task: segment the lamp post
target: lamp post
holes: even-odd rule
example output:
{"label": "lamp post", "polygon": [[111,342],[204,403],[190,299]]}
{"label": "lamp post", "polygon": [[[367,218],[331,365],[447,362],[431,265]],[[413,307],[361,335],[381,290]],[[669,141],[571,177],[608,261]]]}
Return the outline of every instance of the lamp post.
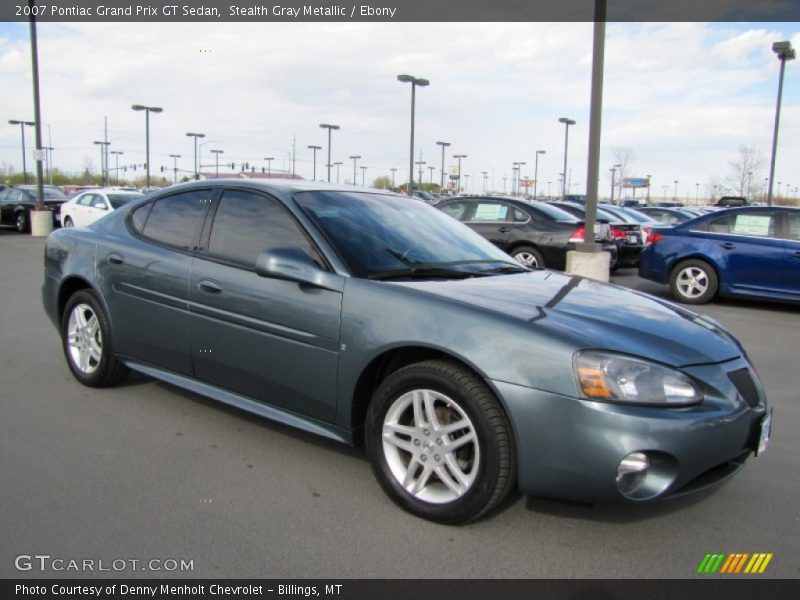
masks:
{"label": "lamp post", "polygon": [[461,189],[461,162],[463,158],[467,158],[467,154],[461,154],[457,155],[453,155],[453,158],[456,158],[458,161],[458,170],[457,187],[456,194],[460,193]]}
{"label": "lamp post", "polygon": [[110,142],[102,141],[93,141],[93,144],[100,146],[101,158],[101,184],[104,188],[107,183],[107,167],[105,159],[106,151],[106,146],[111,144]]}
{"label": "lamp post", "polygon": [[516,195],[519,196],[520,194],[520,185],[519,183],[521,171],[521,166],[526,165],[526,162],[518,162],[513,162],[513,171],[515,171],[515,176],[514,187],[516,191]]}
{"label": "lamp post", "polygon": [[431,187],[432,190],[433,183],[433,176],[435,169],[435,167],[433,166],[428,166],[427,168],[429,169],[430,173],[430,179],[429,184]]}
{"label": "lamp post", "polygon": [[366,186],[365,185],[365,175],[367,168],[367,166],[361,166],[360,168],[362,172],[362,187]]}
{"label": "lamp post", "polygon": [[481,172],[483,179],[483,193],[487,195],[487,187],[488,173],[487,171],[483,171]]}
{"label": "lamp post", "polygon": [[119,156],[125,153],[122,151],[113,150],[115,151],[110,151],[111,155],[115,155],[115,168],[117,185],[121,184],[120,183],[119,172]]}
{"label": "lamp post", "polygon": [[534,184],[534,189],[533,198],[536,199],[537,195],[538,173],[538,162],[539,156],[544,154],[547,152],[544,150],[537,150],[535,154],[535,161]]}
{"label": "lamp post", "polygon": [[8,121],[9,124],[14,125],[20,125],[22,145],[22,154],[23,176],[24,183],[28,184],[26,161],[25,138],[24,126],[35,126],[35,122],[28,121],[14,120],[13,119]]}
{"label": "lamp post", "polygon": [[674,201],[677,201],[677,190],[679,181],[678,180],[674,180],[674,195],[673,197]]}
{"label": "lamp post", "polygon": [[569,126],[576,124],[577,121],[564,117],[558,119],[559,122],[565,124],[565,134],[564,157],[564,164],[562,184],[562,200],[566,200],[567,190],[567,183],[566,179],[567,169],[568,145],[568,136]]}
{"label": "lamp post", "polygon": [[426,161],[419,160],[414,164],[418,165],[418,181],[421,186],[422,183],[422,177],[423,171],[422,167],[427,164]]}
{"label": "lamp post", "polygon": [[779,82],[774,125],[773,137],[770,166],[769,181],[767,196],[767,204],[771,206],[772,202],[772,190],[773,186],[778,134],[781,108],[782,93],[785,67],[786,62],[796,59],[796,53],[789,41],[783,41],[772,44],[772,50],[776,54],[781,63],[779,77]]}
{"label": "lamp post", "polygon": [[313,153],[313,175],[312,180],[316,182],[316,156],[317,150],[322,150],[321,146],[312,145],[308,145],[308,149],[312,149]]}
{"label": "lamp post", "polygon": [[343,164],[343,162],[334,162],[334,164],[337,168],[336,173],[336,183],[339,184],[340,182],[340,168]]}
{"label": "lamp post", "polygon": [[363,157],[360,155],[352,155],[348,157],[353,160],[353,185],[357,187],[357,160],[361,159]]}
{"label": "lamp post", "polygon": [[319,126],[328,130],[328,149],[327,172],[327,182],[330,183],[331,181],[331,139],[332,135],[331,134],[332,130],[339,130],[341,126],[323,123]]}
{"label": "lamp post", "polygon": [[699,204],[699,182],[697,182],[696,185],[696,204]]}
{"label": "lamp post", "polygon": [[441,147],[441,177],[440,190],[444,190],[445,170],[444,172],[445,158],[445,149],[451,145],[450,142],[438,141],[435,143]]}
{"label": "lamp post", "polygon": [[395,186],[395,174],[397,170],[397,168],[392,167],[390,170],[392,174],[392,189],[394,192]]}
{"label": "lamp post", "polygon": [[164,110],[161,107],[149,106],[134,104],[131,108],[135,111],[145,111],[146,119],[146,165],[145,163],[146,171],[146,187],[150,188],[150,161],[149,156],[150,152],[149,143],[149,117],[150,113],[160,113]]}
{"label": "lamp post", "polygon": [[651,184],[651,180],[652,176],[648,174],[647,177],[647,189],[646,202],[649,206],[650,202]]}
{"label": "lamp post", "polygon": [[199,179],[199,175],[198,154],[197,144],[198,138],[204,138],[206,134],[200,133],[187,132],[185,136],[194,138],[194,179],[197,180]]}
{"label": "lamp post", "polygon": [[469,174],[465,174],[464,177],[465,181],[464,190],[465,192],[468,191],[468,188]]}
{"label": "lamp post", "polygon": [[219,155],[224,153],[224,150],[218,149],[210,149],[211,153],[215,154],[215,178],[219,178]]}
{"label": "lamp post", "polygon": [[424,87],[429,85],[429,80],[423,78],[419,78],[406,74],[402,74],[397,76],[398,81],[406,83],[411,83],[411,116],[410,139],[409,172],[409,183],[407,193],[410,197],[413,193],[413,180],[414,146],[415,105],[415,90],[417,86]]}
{"label": "lamp post", "polygon": [[178,170],[177,165],[177,159],[182,157],[182,155],[173,154],[169,154],[170,158],[173,158],[173,184],[177,184],[177,174]]}
{"label": "lamp post", "polygon": [[51,146],[47,146],[42,149],[46,151],[45,158],[47,174],[47,177],[51,186],[53,185],[52,168],[52,152],[55,148]]}
{"label": "lamp post", "polygon": [[274,159],[274,157],[265,157],[264,160],[267,161],[267,178],[270,179],[271,177],[271,163]]}

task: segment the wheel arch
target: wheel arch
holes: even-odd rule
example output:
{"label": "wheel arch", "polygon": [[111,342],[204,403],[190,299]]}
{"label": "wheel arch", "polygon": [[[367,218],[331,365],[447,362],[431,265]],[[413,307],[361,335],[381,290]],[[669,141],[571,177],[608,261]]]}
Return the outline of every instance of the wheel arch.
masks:
{"label": "wheel arch", "polygon": [[720,289],[723,284],[723,279],[721,275],[721,269],[715,260],[704,254],[698,254],[694,253],[677,258],[669,265],[667,272],[667,281],[670,281],[676,269],[685,262],[691,260],[696,260],[701,261],[709,265],[714,271],[718,281],[719,287]]}
{"label": "wheel arch", "polygon": [[418,345],[401,345],[385,349],[366,364],[358,376],[350,398],[349,426],[353,433],[353,442],[360,445],[363,441],[363,428],[366,418],[366,414],[374,392],[383,380],[391,374],[408,365],[429,360],[445,360],[455,363],[469,371],[486,383],[490,390],[498,399],[500,405],[508,417],[507,411],[496,389],[487,380],[487,376],[469,361],[446,350],[430,346]]}

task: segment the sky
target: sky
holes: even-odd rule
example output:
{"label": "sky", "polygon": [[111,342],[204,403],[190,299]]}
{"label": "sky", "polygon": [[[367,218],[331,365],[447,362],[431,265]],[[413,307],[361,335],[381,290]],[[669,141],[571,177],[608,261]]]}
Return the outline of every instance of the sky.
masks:
{"label": "sky", "polygon": [[[272,169],[292,169],[288,159],[295,143],[297,174],[313,177],[312,144],[323,147],[317,156],[317,179],[326,177],[327,133],[319,123],[338,124],[342,129],[333,133],[332,162],[341,161],[340,181],[353,181],[353,155],[361,155],[367,184],[396,167],[398,184],[408,178],[411,86],[396,81],[401,72],[430,79],[430,87],[417,88],[415,159],[425,161],[423,181],[440,180],[441,141],[448,141],[445,170],[456,164],[453,154],[467,154],[461,166],[468,192],[483,192],[483,170],[490,190],[509,192],[513,162],[525,162],[520,175],[533,178],[535,151],[540,150],[538,189],[556,191],[564,157],[564,128],[559,116],[577,121],[569,130],[568,175],[572,193],[584,193],[587,170],[592,46],[592,23],[42,23],[38,24],[44,143],[53,146],[53,164],[66,171],[98,170],[105,117],[112,150],[123,151],[120,165],[145,162],[144,113],[131,111],[131,104],[161,106],[165,112],[151,116],[151,171],[173,166],[169,154],[180,154],[178,168],[192,170],[194,147],[186,132],[205,132],[201,163],[213,164],[210,148],[224,150],[222,161],[266,166],[265,157],[273,156]],[[652,176],[652,196],[672,196],[677,179],[679,197],[703,196],[713,178],[729,176],[740,145],[754,145],[767,159],[770,153],[780,64],[771,50],[772,42],[787,39],[800,50],[800,23],[612,23],[607,26],[599,193],[608,196],[615,148],[632,149],[628,176]],[[33,120],[28,24],[0,23],[0,88],[3,98],[1,119]],[[800,61],[787,62],[775,181],[800,187]],[[21,169],[20,129],[4,123],[0,128],[0,164]],[[33,146],[33,129],[26,132],[28,148]],[[767,176],[766,167],[755,178]]]}

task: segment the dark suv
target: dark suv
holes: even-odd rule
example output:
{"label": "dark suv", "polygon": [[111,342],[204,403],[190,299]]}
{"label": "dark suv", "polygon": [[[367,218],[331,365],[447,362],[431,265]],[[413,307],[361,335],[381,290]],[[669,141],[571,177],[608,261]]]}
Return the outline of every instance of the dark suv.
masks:
{"label": "dark suv", "polygon": [[[9,186],[0,190],[0,225],[8,225],[13,226],[21,233],[28,232],[30,227],[30,211],[37,205],[37,191],[36,186],[30,185]],[[61,206],[68,198],[55,186],[44,186],[44,207],[53,212],[54,225],[60,225],[60,212]]]}
{"label": "dark suv", "polygon": [[716,206],[721,207],[729,208],[730,207],[740,207],[748,205],[748,201],[744,197],[732,196],[723,196],[717,201]]}
{"label": "dark suv", "polygon": [[[584,241],[584,221],[549,203],[502,197],[457,197],[443,201],[436,205],[440,210],[462,222],[509,254],[519,262],[530,267],[547,267],[562,270],[566,268],[566,251],[575,249],[575,243]],[[595,239],[603,244],[603,249],[611,254],[611,265],[615,265],[617,257],[617,248],[611,239],[608,225],[597,223]]]}

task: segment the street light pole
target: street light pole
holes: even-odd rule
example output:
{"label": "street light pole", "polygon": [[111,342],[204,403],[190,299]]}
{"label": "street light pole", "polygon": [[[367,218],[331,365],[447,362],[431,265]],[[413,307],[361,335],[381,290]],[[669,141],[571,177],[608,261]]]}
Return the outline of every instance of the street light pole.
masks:
{"label": "street light pole", "polygon": [[562,182],[562,200],[566,200],[567,190],[567,181],[566,176],[567,172],[568,143],[568,136],[569,126],[576,124],[577,121],[564,117],[558,119],[559,122],[565,124],[565,134],[564,157],[564,166]]}
{"label": "street light pole", "polygon": [[107,174],[108,166],[105,159],[106,153],[106,147],[111,143],[106,141],[93,141],[94,144],[100,146],[101,156],[101,183],[104,188],[107,184]]}
{"label": "street light pole", "polygon": [[679,181],[678,180],[674,180],[674,195],[673,199],[677,202],[677,189]]}
{"label": "street light pole", "polygon": [[362,187],[366,186],[365,185],[365,175],[367,168],[367,166],[361,166],[360,168],[362,172]]}
{"label": "street light pole", "polygon": [[481,173],[483,177],[483,193],[487,195],[487,188],[488,172],[486,171],[482,171]]}
{"label": "street light pole", "polygon": [[450,142],[438,141],[435,143],[441,147],[441,175],[440,192],[444,190],[445,173],[444,169],[445,163],[445,149],[451,145]]}
{"label": "street light pole", "polygon": [[341,126],[329,124],[322,123],[324,124],[320,124],[320,128],[324,128],[328,130],[328,149],[327,172],[327,182],[330,183],[331,181],[331,134],[332,130],[339,130]]}
{"label": "street light pole", "polygon": [[194,138],[194,179],[199,181],[199,170],[197,148],[197,144],[198,138],[204,138],[206,134],[200,133],[187,132],[185,136]]}
{"label": "street light pole", "polygon": [[178,173],[177,164],[177,159],[182,157],[181,156],[181,155],[172,154],[168,155],[173,159],[173,184],[177,184],[177,171]]}
{"label": "street light pole", "polygon": [[21,132],[22,146],[22,154],[23,176],[24,183],[27,185],[28,183],[26,163],[25,136],[24,126],[35,126],[35,122],[28,121],[14,120],[8,120],[9,124],[14,125],[20,125]]}
{"label": "street light pole", "polygon": [[534,185],[534,193],[533,195],[534,201],[537,197],[538,173],[538,161],[540,153],[542,155],[547,152],[544,150],[537,150],[535,154],[535,162]]}
{"label": "street light pole", "polygon": [[110,151],[110,154],[115,155],[115,165],[116,179],[117,185],[120,185],[119,170],[119,156],[125,153],[122,151],[113,150],[115,151]]}
{"label": "street light pole", "polygon": [[429,169],[430,173],[430,179],[429,184],[431,187],[431,191],[433,188],[432,189],[433,183],[433,176],[435,169],[435,167],[433,166],[428,166],[427,168]]}
{"label": "street light pole", "polygon": [[353,155],[348,157],[353,160],[353,175],[354,173],[353,180],[353,185],[357,187],[357,160],[361,159],[363,157],[360,155]]}
{"label": "street light pole", "polygon": [[271,180],[271,163],[273,159],[274,161],[274,157],[265,157],[264,160],[267,161],[267,178]]}
{"label": "street light pole", "polygon": [[414,153],[414,137],[415,115],[415,90],[417,86],[424,87],[429,85],[429,80],[423,78],[419,78],[406,74],[402,74],[397,76],[398,81],[406,83],[411,83],[411,115],[410,138],[409,173],[409,183],[407,191],[407,195],[411,196],[413,193],[413,175]]}
{"label": "street light pole", "polygon": [[317,150],[322,150],[321,146],[312,145],[308,145],[308,149],[312,149],[313,153],[313,175],[312,180],[316,182],[316,154]]}
{"label": "street light pole", "polygon": [[[610,170],[612,175],[611,178],[611,190],[610,203],[613,204],[614,200],[615,178],[615,174],[617,169],[623,166],[620,164],[614,164]],[[620,194],[621,197],[621,191]]]}
{"label": "street light pole", "polygon": [[336,183],[339,184],[340,182],[340,168],[343,164],[343,162],[334,162],[334,164],[337,168],[336,173]]}
{"label": "street light pole", "polygon": [[150,188],[150,163],[149,124],[149,115],[151,112],[156,113],[160,113],[164,110],[160,107],[140,105],[132,105],[132,109],[135,111],[145,111],[146,119],[146,187]]}
{"label": "street light pole", "polygon": [[521,166],[526,165],[526,162],[514,162],[512,172],[514,172],[514,179],[512,187],[512,195],[514,195],[513,189],[518,197],[520,194],[520,184]]}
{"label": "street light pole", "polygon": [[394,191],[395,187],[395,174],[397,170],[397,168],[392,167],[390,170],[392,174],[392,191]]}
{"label": "street light pole", "polygon": [[772,203],[772,190],[773,186],[778,135],[780,116],[783,84],[785,67],[786,62],[796,58],[796,53],[789,41],[783,41],[772,44],[772,49],[776,54],[781,63],[775,117],[770,166],[768,193],[767,194],[767,203],[770,207]]}
{"label": "street light pole", "polygon": [[458,161],[458,169],[457,188],[456,192],[458,195],[461,191],[461,161],[463,158],[467,158],[467,154],[461,154],[457,155],[453,155],[453,158],[456,158]]}
{"label": "street light pole", "polygon": [[417,164],[419,169],[418,172],[419,178],[418,176],[418,181],[421,186],[422,183],[422,174],[423,170],[422,168],[426,163],[427,165],[426,161],[419,160],[414,164]]}
{"label": "street light pole", "polygon": [[225,152],[223,151],[225,150],[217,149],[211,149],[210,152],[214,154],[215,154],[215,178],[219,178],[219,155]]}

